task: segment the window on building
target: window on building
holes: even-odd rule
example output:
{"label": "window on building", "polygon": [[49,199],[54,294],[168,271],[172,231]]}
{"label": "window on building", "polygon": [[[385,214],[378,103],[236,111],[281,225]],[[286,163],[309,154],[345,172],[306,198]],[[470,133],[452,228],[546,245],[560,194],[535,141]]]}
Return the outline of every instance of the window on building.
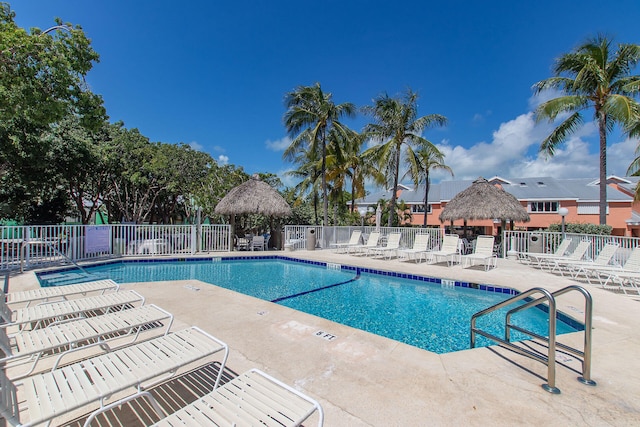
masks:
{"label": "window on building", "polygon": [[531,213],[550,213],[548,212],[554,213],[558,211],[559,206],[559,202],[555,201],[538,201],[536,202],[529,202],[528,207],[529,207],[528,211]]}
{"label": "window on building", "polygon": [[[422,214],[424,213],[424,205],[422,204],[418,204],[420,205],[411,205],[411,213]],[[432,212],[432,207],[431,205],[427,205],[427,212],[430,213]]]}
{"label": "window on building", "polygon": [[[582,215],[582,214],[587,215],[599,215],[599,203],[595,202],[596,203],[590,202],[582,202],[578,203],[577,210],[577,214]],[[606,212],[609,215],[609,207],[607,203]]]}

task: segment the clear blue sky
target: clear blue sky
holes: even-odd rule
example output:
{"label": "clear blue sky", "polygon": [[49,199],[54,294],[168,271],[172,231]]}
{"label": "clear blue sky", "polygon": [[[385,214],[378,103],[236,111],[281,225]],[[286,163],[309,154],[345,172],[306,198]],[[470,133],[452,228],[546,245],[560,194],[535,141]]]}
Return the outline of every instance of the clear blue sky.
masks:
{"label": "clear blue sky", "polygon": [[[457,179],[499,175],[507,177],[542,176],[589,177],[598,175],[597,132],[589,123],[549,162],[536,154],[541,139],[549,133],[549,125],[534,125],[531,112],[539,100],[533,99],[532,84],[549,76],[554,59],[597,33],[608,34],[617,42],[640,43],[640,1],[566,0],[453,2],[401,1],[266,1],[66,0],[14,0],[11,4],[19,26],[49,28],[55,17],[82,26],[101,58],[87,78],[93,91],[102,95],[111,121],[123,121],[128,128],[137,128],[151,140],[172,143],[184,142],[209,153],[220,161],[242,166],[248,173],[267,172],[282,174],[293,165],[282,161],[282,150],[287,141],[282,119],[284,95],[296,87],[320,82],[324,91],[332,93],[336,103],[351,101],[358,106],[369,104],[380,93],[395,95],[409,87],[420,94],[419,115],[438,113],[450,119],[447,128],[426,131],[424,135],[444,151]],[[626,141],[616,134],[609,139],[609,174],[624,175],[638,141]],[[362,116],[346,122],[358,131],[368,120]]]}

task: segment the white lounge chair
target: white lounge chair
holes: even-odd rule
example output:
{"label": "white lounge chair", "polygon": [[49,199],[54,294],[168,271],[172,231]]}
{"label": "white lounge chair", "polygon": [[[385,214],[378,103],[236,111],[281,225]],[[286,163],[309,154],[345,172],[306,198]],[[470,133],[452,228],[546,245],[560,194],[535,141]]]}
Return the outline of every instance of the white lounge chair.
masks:
{"label": "white lounge chair", "polygon": [[493,253],[495,236],[477,236],[475,246],[472,253],[465,255],[461,255],[461,260],[463,268],[471,267],[478,261],[482,262],[486,271],[497,266],[497,256]]}
{"label": "white lounge chair", "polygon": [[615,254],[618,248],[618,244],[607,243],[600,251],[596,258],[591,261],[587,261],[557,260],[556,263],[560,272],[563,276],[566,271],[572,278],[577,279],[580,274],[584,275],[588,282],[590,283],[589,274],[592,268],[605,267],[605,268],[609,265]]}
{"label": "white lounge chair", "polygon": [[4,301],[0,301],[0,315],[6,323],[0,324],[0,328],[6,328],[16,326],[23,331],[27,325],[32,329],[36,329],[44,325],[51,320],[60,321],[65,319],[86,317],[92,312],[98,312],[102,314],[115,310],[119,310],[134,304],[144,305],[144,297],[135,291],[129,290],[95,296],[56,302],[47,303],[11,310]]}
{"label": "white lounge chair", "polygon": [[542,268],[542,263],[549,259],[554,258],[563,257],[567,252],[572,241],[573,240],[569,238],[565,238],[558,246],[554,252],[555,253],[546,253],[524,252],[519,252],[518,254],[519,258],[522,262],[526,262],[531,264],[535,263],[539,268]]}
{"label": "white lounge chair", "polygon": [[460,254],[459,249],[459,237],[456,233],[452,235],[445,235],[443,238],[442,245],[440,249],[435,251],[431,251],[427,254],[431,257],[431,260],[435,260],[435,262],[439,262],[442,258],[446,260],[447,264],[450,266],[459,261]]}
{"label": "white lounge chair", "polygon": [[[0,366],[6,368],[26,363],[25,358],[30,358],[31,366],[27,372],[10,375],[15,379],[31,374],[42,356],[57,355],[57,359],[54,365],[54,369],[58,366],[63,358],[74,352],[91,347],[98,346],[104,351],[112,351],[108,341],[118,339],[118,347],[130,344],[137,340],[143,328],[153,326],[167,334],[173,322],[173,315],[157,306],[151,304],[99,316],[69,321],[29,331],[21,332],[8,336],[5,328],[0,328],[0,347],[6,356],[0,358]],[[127,337],[133,337],[126,342],[119,341]]]}
{"label": "white lounge chair", "polygon": [[367,250],[371,248],[377,247],[380,236],[380,232],[372,232],[369,236],[366,243],[350,247],[354,252],[365,253],[366,255]]}
{"label": "white lounge chair", "polygon": [[[228,355],[228,348],[226,344],[196,326],[116,350],[47,372],[27,377],[17,384],[9,380],[4,372],[0,370],[0,387],[2,394],[0,401],[0,412],[10,424],[24,426],[31,426],[51,421],[78,409],[99,403],[100,407],[92,412],[85,422],[85,426],[89,426],[96,415],[141,397],[146,397],[160,416],[164,415],[156,401],[146,389],[175,375],[178,370],[222,351],[224,355],[214,388],[218,386]],[[20,388],[27,407],[20,411],[17,395],[17,386]],[[115,394],[119,394],[117,400],[107,403]],[[24,420],[22,416],[28,414],[28,420]]]}
{"label": "white lounge chair", "polygon": [[367,249],[367,255],[371,254],[375,256],[378,255],[383,256],[388,259],[389,259],[396,253],[400,246],[401,237],[401,233],[390,233],[388,237],[387,242],[385,246],[379,246]]}
{"label": "white lounge chair", "polygon": [[426,261],[426,253],[427,255],[430,239],[430,234],[417,234],[414,239],[414,243],[412,248],[403,249],[399,249],[397,252],[400,259],[409,260],[413,259],[419,262],[423,257]]}
{"label": "white lounge chair", "polygon": [[330,245],[335,247],[337,254],[342,249],[348,252],[350,248],[359,245],[362,234],[361,230],[354,230],[351,235],[349,242],[334,243]]}
{"label": "white lounge chair", "polygon": [[551,257],[544,261],[543,266],[544,269],[544,265],[548,266],[550,271],[552,272],[556,271],[560,272],[562,267],[560,266],[564,263],[569,262],[584,262],[584,258],[591,245],[591,241],[584,240],[579,242],[575,249],[569,255],[562,257]]}
{"label": "white lounge chair", "polygon": [[86,296],[87,294],[96,292],[103,294],[107,291],[119,291],[119,285],[111,279],[100,280],[69,285],[46,287],[23,291],[4,293],[0,287],[0,298],[4,297],[8,305],[24,304],[29,305],[33,302],[48,302],[54,299],[68,299],[68,297],[81,295]]}
{"label": "white lounge chair", "polygon": [[616,282],[621,283],[623,277],[628,277],[631,279],[640,278],[640,245],[632,250],[629,256],[621,266],[616,266],[612,265],[606,266],[595,266],[590,269],[590,273],[598,278],[600,284],[604,287],[608,286],[610,282]]}
{"label": "white lounge chair", "polygon": [[318,412],[318,427],[323,427],[324,415],[321,405],[316,401],[293,388],[257,369],[253,369],[235,378],[160,421],[153,427],[167,427],[191,425],[196,426],[259,426],[288,427],[299,426],[315,412]]}

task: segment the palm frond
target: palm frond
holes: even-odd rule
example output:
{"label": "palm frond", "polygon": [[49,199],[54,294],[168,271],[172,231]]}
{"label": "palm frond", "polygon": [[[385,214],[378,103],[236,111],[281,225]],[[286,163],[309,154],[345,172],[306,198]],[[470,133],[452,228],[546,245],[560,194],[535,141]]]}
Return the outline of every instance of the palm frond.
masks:
{"label": "palm frond", "polygon": [[582,122],[582,116],[577,112],[570,116],[552,131],[550,135],[545,138],[542,142],[539,151],[544,153],[548,156],[553,156],[558,145],[565,141],[566,137],[577,129]]}
{"label": "palm frond", "polygon": [[589,100],[585,97],[577,95],[567,95],[558,97],[545,102],[539,105],[535,111],[534,114],[536,121],[539,122],[545,119],[551,121],[555,120],[558,114],[566,112],[578,111],[588,106]]}

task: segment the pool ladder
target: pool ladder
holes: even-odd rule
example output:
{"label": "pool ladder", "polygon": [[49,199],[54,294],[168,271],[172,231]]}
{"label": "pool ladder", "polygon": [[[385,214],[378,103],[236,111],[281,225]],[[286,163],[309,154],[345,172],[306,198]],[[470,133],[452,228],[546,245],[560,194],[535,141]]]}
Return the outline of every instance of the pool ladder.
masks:
{"label": "pool ladder", "polygon": [[[552,293],[543,288],[537,287],[528,290],[493,306],[474,314],[471,319],[471,348],[475,347],[477,333],[498,343],[513,351],[541,362],[547,365],[548,371],[547,383],[542,385],[543,390],[559,395],[560,391],[555,385],[556,348],[559,348],[582,359],[582,375],[577,380],[586,385],[595,386],[596,382],[590,378],[591,365],[592,321],[592,298],[589,292],[581,286],[571,285]],[[584,349],[580,350],[561,343],[556,342],[556,297],[573,291],[581,293],[585,298],[584,339]],[[513,314],[539,304],[545,301],[547,304],[549,317],[548,326],[548,336],[546,337],[512,324],[511,319]],[[476,327],[476,321],[479,317],[520,301],[537,294],[542,294],[538,298],[529,301],[508,311],[505,316],[505,335],[504,339],[491,334]],[[546,342],[548,347],[548,354],[545,356],[510,342],[511,333],[512,329]]]}

